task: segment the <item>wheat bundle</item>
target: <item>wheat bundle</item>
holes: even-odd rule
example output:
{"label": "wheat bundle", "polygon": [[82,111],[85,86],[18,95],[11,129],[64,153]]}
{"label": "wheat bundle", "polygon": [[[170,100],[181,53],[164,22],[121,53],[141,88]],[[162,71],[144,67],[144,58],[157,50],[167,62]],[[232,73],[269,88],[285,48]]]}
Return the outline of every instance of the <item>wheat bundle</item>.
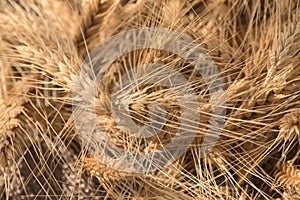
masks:
{"label": "wheat bundle", "polygon": [[[188,199],[298,199],[300,194],[300,161],[299,157],[300,149],[300,1],[220,0],[165,0],[161,1],[141,0],[98,0],[40,1],[32,0],[26,1],[2,0],[0,4],[0,88],[0,195],[1,199]],[[123,169],[126,163],[118,163],[117,167],[106,162],[105,151],[89,148],[76,125],[76,113],[83,110],[74,110],[74,105],[78,76],[81,90],[87,91],[83,97],[85,103],[94,103],[85,110],[93,109],[102,134],[110,144],[132,154],[154,154],[175,140],[184,118],[185,108],[177,95],[186,85],[178,83],[173,91],[161,84],[165,80],[186,80],[194,92],[198,104],[193,110],[200,114],[200,119],[183,128],[195,135],[185,152],[167,165],[157,170],[138,173]],[[101,76],[95,88],[95,95],[90,97],[88,93],[93,82],[92,78],[98,75],[96,71],[81,74],[93,64],[93,49],[118,34],[135,29],[147,27],[174,30],[191,38],[203,47],[217,67],[220,75],[206,78],[196,73],[193,65],[177,54],[160,49],[149,48],[132,50],[114,60]],[[159,129],[154,136],[142,138],[128,133],[115,117],[113,108],[116,88],[118,99],[128,99],[128,117],[140,126],[150,125],[151,130]],[[202,152],[206,136],[215,137],[210,131],[210,122],[217,115],[224,120],[224,126],[220,127],[213,123],[215,132],[220,132],[219,138],[210,151],[203,157]],[[214,113],[213,99],[222,95],[209,89],[213,82],[224,85],[226,102],[218,107],[226,110],[223,115]],[[149,123],[156,117],[165,119],[156,124]],[[148,63],[157,64],[155,68],[148,68]],[[151,78],[155,83],[143,83]],[[153,43],[164,44],[164,40]]]}

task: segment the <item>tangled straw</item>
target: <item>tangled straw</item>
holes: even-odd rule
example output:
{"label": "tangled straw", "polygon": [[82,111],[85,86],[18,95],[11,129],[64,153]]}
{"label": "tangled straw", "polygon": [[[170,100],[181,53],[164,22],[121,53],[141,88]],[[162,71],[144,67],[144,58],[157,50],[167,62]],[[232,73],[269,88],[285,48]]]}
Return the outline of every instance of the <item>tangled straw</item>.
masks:
{"label": "tangled straw", "polygon": [[[155,199],[296,199],[300,197],[299,182],[300,120],[299,116],[300,104],[300,20],[300,2],[296,0],[279,1],[209,0],[165,0],[161,1],[141,0],[134,1],[114,0],[73,0],[65,1],[55,0],[50,2],[33,0],[25,1],[3,0],[0,4],[0,111],[0,199],[7,199]],[[209,125],[213,116],[212,95],[209,91],[209,84],[185,59],[171,52],[151,48],[131,51],[115,60],[110,66],[95,89],[94,109],[103,132],[111,143],[124,150],[131,152],[156,152],[174,139],[181,121],[181,108],[173,92],[158,84],[139,85],[130,96],[129,115],[136,124],[147,125],[151,120],[151,104],[158,103],[167,117],[157,135],[147,139],[138,138],[127,134],[117,123],[109,108],[113,89],[119,85],[124,74],[138,66],[149,64],[163,64],[182,74],[188,81],[197,96],[197,111],[201,116],[196,125],[189,128],[196,136],[183,154],[160,170],[140,174],[122,171],[104,163],[101,157],[86,146],[74,123],[73,98],[75,85],[85,58],[91,58],[92,50],[118,33],[146,27],[174,30],[190,37],[204,48],[218,68],[226,93],[225,127],[220,128],[220,137],[212,150],[204,158],[200,152],[204,138],[208,135]],[[90,79],[82,79],[81,85],[91,85]],[[129,77],[130,83],[137,83],[135,77]],[[155,75],[147,74],[150,78]]]}

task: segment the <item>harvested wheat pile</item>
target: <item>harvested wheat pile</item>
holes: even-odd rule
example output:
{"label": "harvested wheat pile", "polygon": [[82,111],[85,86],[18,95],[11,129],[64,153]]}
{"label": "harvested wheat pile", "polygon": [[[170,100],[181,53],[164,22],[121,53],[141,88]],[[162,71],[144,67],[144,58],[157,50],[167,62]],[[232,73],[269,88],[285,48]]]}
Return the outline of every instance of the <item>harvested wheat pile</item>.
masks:
{"label": "harvested wheat pile", "polygon": [[[300,199],[300,0],[275,1],[271,0],[161,0],[60,0],[46,1],[30,0],[26,1],[2,0],[0,4],[0,182],[0,199],[240,199]],[[180,51],[167,51],[176,47],[176,42],[188,39],[194,41],[180,46]],[[202,47],[198,57],[192,59],[194,43]],[[168,152],[163,158],[160,153],[173,141],[177,141]],[[110,45],[109,40],[126,33],[123,39]],[[200,75],[194,65],[200,60],[204,62]],[[127,157],[119,162],[115,161],[120,152],[126,152]],[[124,54],[109,62],[120,50]],[[132,131],[136,134],[151,133],[151,136],[131,135]],[[148,44],[145,40],[152,37],[157,39]],[[143,155],[153,155],[154,159],[150,156],[141,161]],[[181,140],[176,139],[179,132],[183,134]],[[98,138],[105,138],[105,143],[99,143]],[[143,30],[135,35],[132,30]],[[167,37],[160,37],[163,30]],[[137,127],[145,127],[142,133]],[[97,123],[100,131],[93,127]],[[121,113],[122,117],[115,117]]]}

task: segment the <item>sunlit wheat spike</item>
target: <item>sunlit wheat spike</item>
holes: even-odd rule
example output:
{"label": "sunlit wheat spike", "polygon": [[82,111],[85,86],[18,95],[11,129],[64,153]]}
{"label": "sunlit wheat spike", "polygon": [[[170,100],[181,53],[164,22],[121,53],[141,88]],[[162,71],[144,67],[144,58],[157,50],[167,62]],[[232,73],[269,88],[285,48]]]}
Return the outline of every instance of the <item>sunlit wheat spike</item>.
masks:
{"label": "sunlit wheat spike", "polygon": [[300,111],[298,110],[294,110],[296,111],[292,111],[286,114],[279,120],[279,124],[280,130],[276,140],[279,142],[283,141],[284,143],[285,144],[281,147],[284,148],[284,152],[286,153],[292,150],[293,146],[290,145],[295,142],[297,143],[299,141],[300,135]]}
{"label": "sunlit wheat spike", "polygon": [[76,1],[72,1],[72,5],[77,7],[78,8],[79,7],[80,16],[82,32],[78,32],[77,38],[79,38],[77,40],[79,51],[82,55],[87,55],[85,44],[85,43],[89,43],[92,38],[98,37],[98,32],[101,26],[101,24],[105,22],[105,15],[109,13],[112,8],[114,8],[118,1],[112,0],[113,1],[101,0],[74,0]]}
{"label": "sunlit wheat spike", "polygon": [[[146,175],[142,175],[126,173],[116,170],[112,169],[98,160],[93,155],[89,155],[84,158],[84,166],[87,171],[93,176],[97,177],[106,189],[109,197],[116,198],[120,197],[125,198],[129,197],[132,198],[143,198],[146,196],[150,199],[158,199],[156,198],[171,199],[172,197],[172,188],[166,188],[164,184],[171,184],[168,182],[166,182],[171,175],[175,175],[173,170],[178,170],[177,168],[179,163],[170,166],[165,170],[161,170],[160,175],[150,174]],[[190,199],[190,197],[179,191],[173,191],[178,199]],[[173,187],[175,188],[181,186],[176,183],[176,178]],[[179,178],[178,171],[177,173]]]}
{"label": "sunlit wheat spike", "polygon": [[[36,4],[30,1],[26,3],[19,5],[14,2],[10,4],[3,0],[2,5],[1,20],[6,22],[1,24],[2,33],[5,37],[4,38],[10,45],[10,50],[7,51],[5,57],[8,57],[9,61],[13,63],[24,62],[31,63],[31,67],[44,73],[54,79],[56,85],[60,86],[65,85],[63,88],[72,88],[75,77],[75,73],[81,62],[78,58],[72,38],[69,37],[71,33],[67,31],[73,31],[77,28],[67,30],[63,28],[65,23],[67,23],[66,16],[62,15],[63,19],[59,18],[55,12],[56,9],[46,10],[51,6],[46,3]],[[58,20],[50,20],[53,22],[50,25],[48,20],[53,18]],[[23,5],[26,9],[22,9]],[[17,15],[12,13],[20,13]],[[38,15],[33,14],[38,12]],[[31,10],[32,12],[26,11]]]}
{"label": "sunlit wheat spike", "polygon": [[118,171],[119,170],[114,170],[98,161],[93,155],[88,155],[90,156],[85,157],[83,163],[84,161],[84,168],[89,171],[89,173],[93,176],[95,176],[101,180],[101,182],[113,184],[114,182],[115,181],[121,179],[125,179],[132,176],[131,174]]}
{"label": "sunlit wheat spike", "polygon": [[296,168],[297,167],[292,164],[294,163],[284,163],[284,162],[278,164],[278,169],[276,173],[275,172],[275,177],[278,182],[285,187],[291,189],[293,189],[299,192],[300,188],[300,170]]}

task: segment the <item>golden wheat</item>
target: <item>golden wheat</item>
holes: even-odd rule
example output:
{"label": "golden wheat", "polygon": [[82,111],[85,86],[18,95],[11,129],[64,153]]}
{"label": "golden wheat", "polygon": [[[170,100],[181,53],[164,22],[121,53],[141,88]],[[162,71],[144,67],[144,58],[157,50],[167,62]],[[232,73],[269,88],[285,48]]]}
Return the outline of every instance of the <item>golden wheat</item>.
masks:
{"label": "golden wheat", "polygon": [[[27,199],[82,199],[216,199],[299,199],[299,187],[300,117],[299,113],[300,63],[300,1],[296,1],[194,0],[165,0],[161,1],[141,0],[134,1],[112,0],[76,0],[47,2],[34,0],[24,1],[5,0],[0,2],[0,89],[0,198]],[[167,117],[164,125],[157,135],[144,139],[132,136],[118,125],[113,117],[111,108],[113,88],[121,83],[123,75],[135,68],[149,76],[142,66],[146,64],[162,64],[179,72],[187,79],[197,95],[201,117],[197,125],[188,128],[195,134],[195,138],[185,153],[172,163],[160,170],[143,174],[126,172],[112,167],[103,162],[102,157],[91,151],[85,146],[74,124],[72,105],[72,97],[80,70],[88,70],[90,65],[83,60],[94,48],[114,35],[123,31],[144,27],[161,27],[171,29],[188,35],[203,46],[217,66],[226,90],[226,120],[218,141],[208,155],[202,157],[201,148],[205,136],[209,135],[209,124],[213,116],[211,97],[217,94],[210,94],[204,78],[196,74],[190,64],[179,56],[162,50],[148,49],[132,51],[114,61],[99,81],[93,101],[99,124],[109,142],[129,152],[155,152],[173,140],[179,128],[181,110],[179,102],[173,92],[158,85],[143,85],[133,78],[129,80],[132,87],[137,87],[130,96],[129,115],[138,124],[147,125],[151,119],[149,113],[154,103],[162,106]],[[81,88],[88,90],[93,81],[89,76],[82,76]],[[163,74],[163,69],[157,68],[156,73]],[[86,171],[98,179],[89,178]],[[121,91],[124,98],[129,94]]]}
{"label": "golden wheat", "polygon": [[278,171],[275,175],[276,178],[279,183],[288,188],[294,189],[299,192],[300,188],[300,170],[295,167],[292,163],[282,163],[278,165]]}

